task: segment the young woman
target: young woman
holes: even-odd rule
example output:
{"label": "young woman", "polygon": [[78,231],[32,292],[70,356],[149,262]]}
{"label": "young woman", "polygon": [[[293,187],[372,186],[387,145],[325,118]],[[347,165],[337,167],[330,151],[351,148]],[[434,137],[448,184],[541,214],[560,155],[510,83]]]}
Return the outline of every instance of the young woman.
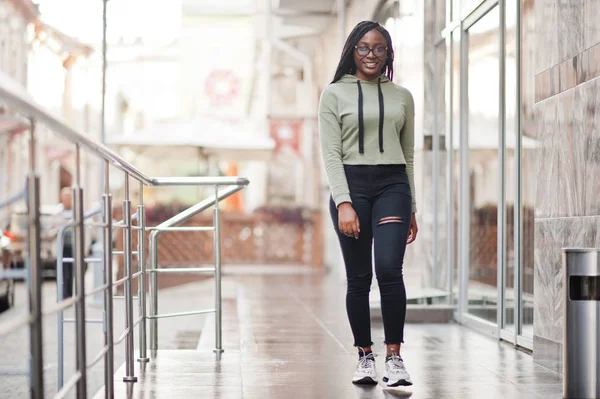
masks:
{"label": "young woman", "polygon": [[339,239],[347,275],[346,307],[354,339],[354,346],[358,347],[359,361],[352,383],[361,384],[378,384],[371,338],[369,296],[372,279],[372,248],[374,248],[375,269],[381,295],[381,307],[387,353],[383,380],[388,386],[413,385],[400,354],[406,311],[406,296],[402,268],[406,245],[414,241],[418,230],[415,214],[416,208],[413,167],[414,151],[414,101],[408,90],[393,83],[393,64],[394,54],[390,34],[377,22],[363,21],[356,26],[347,39],[333,81],[322,93],[319,108],[319,124],[322,155],[331,191],[330,210],[334,227]]}

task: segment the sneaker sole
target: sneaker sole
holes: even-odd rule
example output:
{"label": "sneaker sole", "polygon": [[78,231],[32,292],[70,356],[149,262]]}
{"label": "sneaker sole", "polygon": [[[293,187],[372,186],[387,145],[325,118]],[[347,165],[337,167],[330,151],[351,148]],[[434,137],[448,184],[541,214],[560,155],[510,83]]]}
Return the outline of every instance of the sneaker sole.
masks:
{"label": "sneaker sole", "polygon": [[390,384],[388,383],[389,379],[387,377],[383,377],[383,382],[385,382],[386,383],[388,387],[409,386],[412,386],[413,384],[412,382],[405,380],[400,380],[392,384]]}
{"label": "sneaker sole", "polygon": [[364,378],[354,381],[353,379],[352,383],[356,385],[377,385],[378,383],[377,381],[370,377],[364,377]]}

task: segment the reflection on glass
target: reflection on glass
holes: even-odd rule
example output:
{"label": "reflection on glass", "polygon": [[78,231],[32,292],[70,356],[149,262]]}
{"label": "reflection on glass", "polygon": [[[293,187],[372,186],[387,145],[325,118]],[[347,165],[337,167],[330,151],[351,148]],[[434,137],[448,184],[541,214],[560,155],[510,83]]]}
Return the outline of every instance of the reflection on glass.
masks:
{"label": "reflection on glass", "polygon": [[468,295],[468,312],[476,316],[495,323],[497,319],[497,258],[498,254],[497,241],[498,227],[497,223],[499,191],[499,162],[498,158],[499,128],[499,46],[498,7],[496,7],[470,28],[468,36],[468,132],[469,150],[468,154],[469,170],[469,239],[469,272]]}
{"label": "reflection on glass", "polygon": [[521,182],[522,202],[522,291],[522,327],[521,334],[528,338],[533,339],[533,296],[534,262],[534,218],[536,166],[536,149],[537,137],[533,112],[534,98],[534,61],[535,49],[534,22],[535,18],[533,6],[533,2],[523,2],[522,11],[522,53],[521,79],[522,95],[521,118],[521,129],[523,148],[521,160],[521,168],[522,178]]}
{"label": "reflection on glass", "polygon": [[435,49],[436,53],[435,74],[435,88],[433,92],[436,102],[433,134],[438,136],[437,140],[439,144],[435,147],[432,137],[432,146],[433,150],[432,167],[435,178],[431,182],[437,186],[437,195],[434,207],[435,217],[433,230],[435,261],[434,274],[432,280],[432,286],[447,295],[449,291],[448,281],[447,232],[447,200],[448,196],[447,163],[448,153],[446,143],[446,117],[445,88],[446,84],[445,77],[447,50],[446,42],[442,42]]}
{"label": "reflection on glass", "polygon": [[453,285],[455,302],[458,297],[459,264],[458,260],[459,248],[459,229],[460,179],[460,157],[459,145],[460,141],[460,37],[457,32],[452,34],[451,42],[452,48],[452,58],[451,65],[448,65],[449,71],[451,75],[452,93],[452,98],[449,98],[452,104],[452,115],[450,115],[453,133],[452,144],[448,146],[453,150],[453,163],[449,166],[452,173],[452,196],[451,200],[453,216],[452,225],[453,233]]}
{"label": "reflection on glass", "polygon": [[506,200],[505,217],[506,222],[505,241],[505,258],[506,266],[503,271],[505,280],[504,295],[504,323],[503,328],[511,332],[515,332],[515,267],[516,263],[515,252],[515,207],[517,195],[516,190],[516,170],[517,166],[515,152],[517,139],[516,134],[516,42],[516,2],[508,2],[506,6],[505,81],[505,140],[506,144],[505,155],[505,196]]}

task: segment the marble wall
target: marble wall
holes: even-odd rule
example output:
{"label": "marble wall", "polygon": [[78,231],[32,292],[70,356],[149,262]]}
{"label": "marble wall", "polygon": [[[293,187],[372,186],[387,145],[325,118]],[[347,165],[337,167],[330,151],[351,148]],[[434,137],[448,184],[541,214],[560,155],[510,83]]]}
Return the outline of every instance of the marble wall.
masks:
{"label": "marble wall", "polygon": [[535,98],[534,109],[537,137],[539,141],[536,157],[537,161],[535,249],[534,307],[534,360],[557,371],[562,370],[562,325],[563,321],[561,248],[567,246],[600,248],[600,143],[600,29],[597,22],[600,18],[600,0],[535,0],[534,13],[536,30],[535,45],[537,49],[535,63]]}

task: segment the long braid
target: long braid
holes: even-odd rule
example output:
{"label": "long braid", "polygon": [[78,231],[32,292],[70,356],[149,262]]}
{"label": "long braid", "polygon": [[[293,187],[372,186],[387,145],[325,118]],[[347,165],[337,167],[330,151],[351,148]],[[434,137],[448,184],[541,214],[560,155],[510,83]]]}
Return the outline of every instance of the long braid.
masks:
{"label": "long braid", "polygon": [[349,35],[345,43],[332,83],[334,83],[341,79],[341,77],[348,73],[352,74],[356,73],[356,67],[353,54],[357,43],[366,33],[374,29],[376,29],[381,32],[387,42],[388,51],[386,60],[381,72],[384,73],[392,82],[394,73],[393,69],[394,55],[392,40],[391,36],[387,30],[377,22],[369,21],[363,21],[358,23]]}

